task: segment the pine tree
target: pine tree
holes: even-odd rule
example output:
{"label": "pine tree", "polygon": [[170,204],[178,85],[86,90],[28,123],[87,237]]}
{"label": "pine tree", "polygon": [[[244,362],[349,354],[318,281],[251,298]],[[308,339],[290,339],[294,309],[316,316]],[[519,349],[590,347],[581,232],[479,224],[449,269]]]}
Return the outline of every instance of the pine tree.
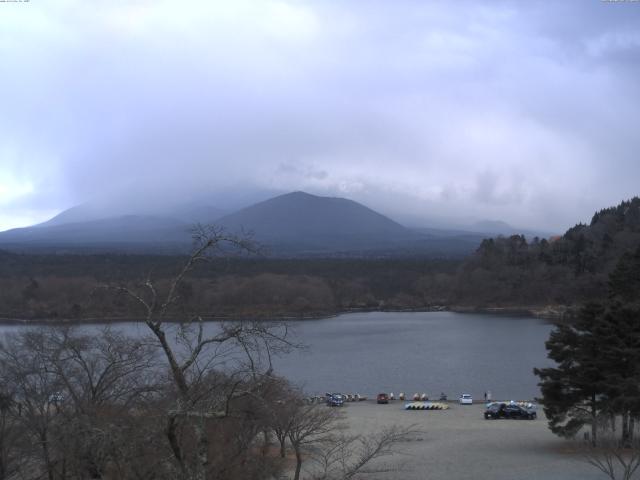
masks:
{"label": "pine tree", "polygon": [[572,437],[586,425],[591,425],[592,443],[596,445],[598,419],[604,415],[613,420],[621,418],[621,438],[623,446],[631,444],[635,420],[640,418],[640,248],[633,254],[627,254],[622,257],[609,278],[609,301],[606,305],[592,304],[584,306],[575,322],[556,326],[546,344],[549,358],[558,363],[555,368],[534,369],[534,373],[540,377],[540,385],[550,429],[559,436]]}
{"label": "pine tree", "polygon": [[601,318],[594,332],[594,336],[602,346],[601,350],[603,362],[601,368],[606,374],[605,386],[607,402],[606,407],[612,417],[619,416],[622,421],[622,444],[631,444],[635,419],[640,417],[640,309],[614,303]]}
{"label": "pine tree", "polygon": [[549,420],[549,427],[553,433],[565,437],[573,437],[586,425],[591,426],[591,441],[595,445],[597,441],[597,424],[599,413],[606,408],[607,381],[606,374],[602,367],[606,360],[599,338],[594,333],[604,312],[604,306],[597,304],[590,304],[583,308],[576,322],[571,325],[558,324],[546,344],[549,358],[557,362],[557,367],[553,368],[534,369],[534,373],[540,377],[540,385],[543,397],[545,414]]}
{"label": "pine tree", "polygon": [[638,247],[634,253],[625,253],[618,262],[614,271],[610,274],[609,279],[610,298],[627,303],[640,303],[640,247]]}

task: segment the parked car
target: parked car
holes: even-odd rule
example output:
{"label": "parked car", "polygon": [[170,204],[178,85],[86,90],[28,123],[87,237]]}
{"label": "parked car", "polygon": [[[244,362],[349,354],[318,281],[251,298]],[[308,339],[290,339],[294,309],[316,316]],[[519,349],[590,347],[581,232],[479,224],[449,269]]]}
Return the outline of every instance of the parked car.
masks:
{"label": "parked car", "polygon": [[485,419],[526,419],[533,420],[537,418],[536,410],[524,408],[516,404],[498,403],[489,404],[484,414]]}
{"label": "parked car", "polygon": [[326,396],[326,404],[329,406],[343,406],[345,400],[343,395],[339,393],[327,393]]}
{"label": "parked car", "polygon": [[385,393],[379,393],[377,396],[377,403],[380,404],[388,404],[389,402],[389,395]]}
{"label": "parked car", "polygon": [[464,405],[468,404],[469,405],[473,404],[473,399],[471,394],[467,394],[465,393],[459,396],[459,404]]}

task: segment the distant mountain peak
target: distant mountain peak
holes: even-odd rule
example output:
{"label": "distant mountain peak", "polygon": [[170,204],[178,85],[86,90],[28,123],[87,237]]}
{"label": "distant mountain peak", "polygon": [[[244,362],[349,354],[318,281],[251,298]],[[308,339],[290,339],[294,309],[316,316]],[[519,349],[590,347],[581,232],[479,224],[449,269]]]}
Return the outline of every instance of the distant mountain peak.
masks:
{"label": "distant mountain peak", "polygon": [[523,235],[532,238],[537,236],[544,238],[551,236],[553,233],[537,231],[523,228],[515,227],[501,220],[483,220],[473,224],[470,228],[475,231],[491,235],[502,235],[506,236],[517,235]]}
{"label": "distant mountain peak", "polygon": [[492,220],[486,219],[474,223],[473,225],[474,227],[489,230],[489,229],[502,230],[514,230],[514,227],[503,221],[499,220]]}
{"label": "distant mountain peak", "polygon": [[341,197],[312,194],[304,191],[299,190],[279,195],[258,203],[261,203],[278,200],[287,200],[316,201],[320,202],[325,201],[337,201],[341,202],[358,204],[358,202],[345,198]]}
{"label": "distant mountain peak", "polygon": [[319,198],[320,196],[312,194],[309,193],[301,190],[296,190],[298,191],[294,191],[280,195],[273,198],[282,197],[297,197],[295,196],[304,197],[312,197]]}
{"label": "distant mountain peak", "polygon": [[385,216],[357,202],[343,198],[318,196],[301,191],[295,191],[278,196],[250,206],[220,219],[219,223],[230,231],[251,230],[259,241],[272,245],[285,245],[308,251],[341,251],[357,249],[370,249],[383,245],[387,247],[399,241],[414,239],[417,234]]}

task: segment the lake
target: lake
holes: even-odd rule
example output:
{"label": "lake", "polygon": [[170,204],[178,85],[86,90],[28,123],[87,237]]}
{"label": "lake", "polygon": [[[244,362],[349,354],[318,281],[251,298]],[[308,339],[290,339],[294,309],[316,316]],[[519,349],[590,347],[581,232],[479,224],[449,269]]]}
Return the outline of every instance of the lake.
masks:
{"label": "lake", "polygon": [[[311,394],[323,394],[328,391],[355,393],[372,396],[379,392],[404,392],[408,395],[425,392],[433,399],[443,391],[452,399],[465,392],[481,400],[485,391],[491,391],[494,399],[531,399],[539,395],[537,380],[532,371],[534,367],[549,366],[544,345],[551,329],[550,325],[539,319],[518,316],[443,312],[369,312],[344,314],[331,318],[290,322],[296,340],[308,346],[306,350],[296,351],[275,361],[276,372],[287,377]],[[139,324],[125,323],[114,326],[136,336],[146,332],[146,326]],[[25,327],[5,325],[0,327],[0,333],[15,331]],[[83,326],[88,329],[96,326]]]}

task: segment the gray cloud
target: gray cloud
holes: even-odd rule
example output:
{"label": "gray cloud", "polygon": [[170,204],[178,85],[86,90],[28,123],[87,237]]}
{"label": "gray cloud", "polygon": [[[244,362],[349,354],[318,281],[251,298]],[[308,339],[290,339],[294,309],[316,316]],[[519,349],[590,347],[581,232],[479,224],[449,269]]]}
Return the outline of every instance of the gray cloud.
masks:
{"label": "gray cloud", "polygon": [[640,4],[632,2],[458,2],[194,1],[187,4],[170,0],[92,3],[73,1],[0,4],[0,106],[0,229],[45,219],[60,209],[94,198],[147,198],[149,202],[184,201],[230,190],[263,191],[305,190],[354,198],[397,217],[463,219],[499,218],[518,225],[560,230],[590,217],[592,211],[638,193],[640,138],[637,133],[640,92]]}

